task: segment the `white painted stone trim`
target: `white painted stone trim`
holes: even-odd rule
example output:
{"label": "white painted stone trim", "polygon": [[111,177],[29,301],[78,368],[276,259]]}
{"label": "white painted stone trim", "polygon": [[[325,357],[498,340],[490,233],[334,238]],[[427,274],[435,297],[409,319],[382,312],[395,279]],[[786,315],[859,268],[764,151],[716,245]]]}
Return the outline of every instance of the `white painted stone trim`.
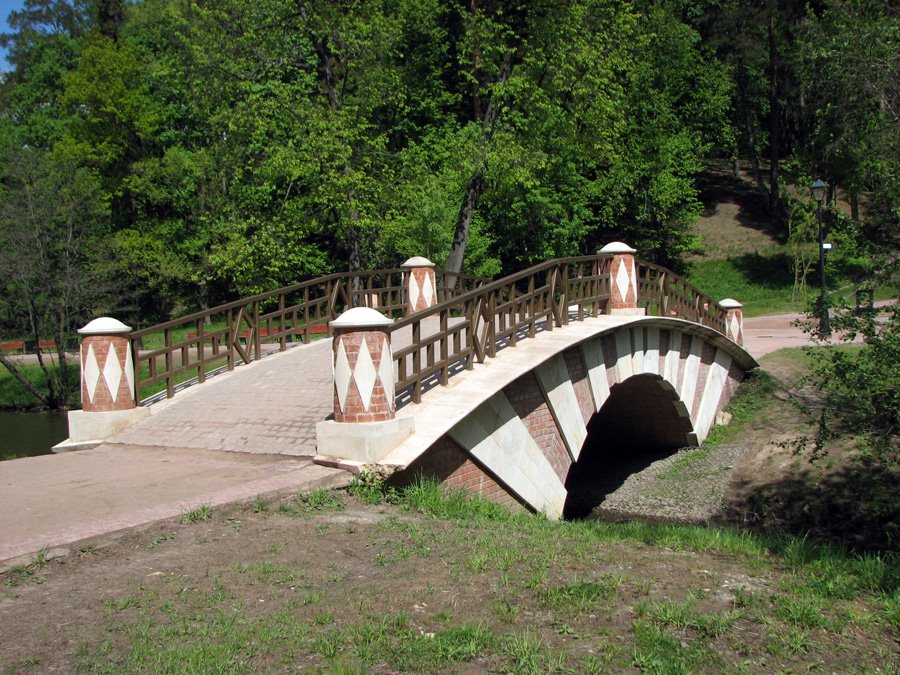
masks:
{"label": "white painted stone trim", "polygon": [[704,390],[694,426],[700,442],[704,440],[715,419],[716,409],[721,398],[722,392],[727,381],[728,375],[732,362],[732,357],[720,349],[716,349],[714,360],[708,371]]}
{"label": "white painted stone trim", "polygon": [[394,323],[394,320],[385,316],[376,310],[368,307],[357,307],[346,311],[336,319],[330,323],[331,326],[341,328],[358,328],[379,327],[388,326]]}
{"label": "white painted stone trim", "polygon": [[647,340],[646,349],[643,361],[643,372],[650,374],[659,375],[659,361],[660,333],[659,329],[654,327],[647,327]]}
{"label": "white painted stone trim", "polygon": [[435,267],[435,263],[422,256],[412,256],[401,265],[401,268]]}
{"label": "white painted stone trim", "polygon": [[586,427],[563,354],[562,353],[545,362],[535,369],[536,378],[545,395],[559,431],[573,461],[577,460],[587,435]]}
{"label": "white painted stone trim", "polygon": [[581,343],[581,349],[588,375],[589,382],[594,400],[594,407],[595,411],[599,410],[608,398],[610,394],[606,365],[602,347],[602,338],[595,339]]}
{"label": "white painted stone trim", "polygon": [[625,329],[616,331],[615,336],[615,340],[617,360],[616,365],[617,383],[623,382],[633,375],[630,330]]}
{"label": "white painted stone trim", "polygon": [[699,336],[695,335],[691,338],[690,350],[685,363],[683,379],[681,389],[679,396],[686,406],[689,413],[693,412],[693,405],[696,389],[703,345],[703,341]]}
{"label": "white painted stone trim", "polygon": [[614,241],[603,246],[598,252],[602,254],[635,254],[637,250],[624,243],[619,241]]}
{"label": "white painted stone trim", "polygon": [[632,354],[632,373],[636,375],[644,372],[644,364],[645,350],[643,328],[639,326],[631,329],[632,337],[632,344],[635,346]]}
{"label": "white painted stone trim", "polygon": [[131,328],[116,319],[109,317],[100,317],[93,320],[77,331],[81,335],[87,336],[94,335],[116,335],[130,332]]}
{"label": "white painted stone trim", "polygon": [[545,512],[548,518],[556,519],[561,516],[566,497],[565,487],[504,394],[499,392],[487,400],[465,419],[465,423],[454,426],[448,434],[500,479],[514,492],[535,510]]}
{"label": "white painted stone trim", "polygon": [[669,330],[669,349],[666,355],[664,367],[663,378],[672,384],[673,388],[677,387],[680,368],[680,354],[682,338],[682,332],[675,330]]}

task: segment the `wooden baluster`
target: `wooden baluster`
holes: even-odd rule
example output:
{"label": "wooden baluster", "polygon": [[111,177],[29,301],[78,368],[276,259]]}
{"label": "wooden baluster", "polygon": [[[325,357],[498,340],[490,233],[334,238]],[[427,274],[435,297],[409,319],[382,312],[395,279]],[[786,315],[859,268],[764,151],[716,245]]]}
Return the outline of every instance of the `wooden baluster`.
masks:
{"label": "wooden baluster", "polygon": [[254,360],[259,360],[261,357],[261,334],[259,322],[259,301],[255,301],[253,304],[253,327],[251,327],[251,336],[254,341]]}
{"label": "wooden baluster", "polygon": [[197,375],[199,384],[205,382],[205,364],[206,360],[205,355],[205,344],[204,329],[205,319],[198,319],[196,323],[197,343],[198,367],[198,371]]}
{"label": "wooden baluster", "polygon": [[518,306],[516,288],[516,284],[512,283],[510,288],[509,299],[509,307],[508,311],[509,315],[509,321],[511,332],[509,340],[510,347],[515,347],[517,340],[517,329],[518,323],[517,319],[518,315],[517,306]]}
{"label": "wooden baluster", "polygon": [[475,328],[474,301],[471,301],[465,305],[465,319],[466,325],[465,329],[466,335],[466,370],[472,370],[474,366],[476,356],[475,353],[475,341],[474,332]]}
{"label": "wooden baluster", "polygon": [[173,347],[173,337],[171,328],[166,328],[164,331],[166,370],[166,383],[167,397],[171,399],[174,395],[174,378]]}
{"label": "wooden baluster", "polygon": [[496,326],[495,319],[497,299],[496,296],[497,290],[490,293],[486,308],[486,312],[487,332],[488,336],[487,343],[487,355],[493,359],[496,355]]}
{"label": "wooden baluster", "polygon": [[286,331],[285,298],[285,294],[281,293],[279,296],[279,319],[280,323],[279,328],[279,332],[280,336],[279,341],[279,351],[286,351],[287,335]]}
{"label": "wooden baluster", "polygon": [[440,313],[440,333],[441,335],[440,342],[441,373],[440,380],[441,385],[447,385],[449,381],[449,349],[448,340],[449,310],[443,309]]}
{"label": "wooden baluster", "polygon": [[413,361],[412,366],[412,374],[414,378],[413,399],[415,403],[421,402],[421,392],[422,394],[421,377],[422,370],[421,363],[421,322],[417,320],[412,325],[412,344],[413,348],[412,357]]}
{"label": "wooden baluster", "polygon": [[529,276],[528,283],[528,290],[529,298],[528,302],[529,308],[529,338],[533,338],[536,336],[536,332],[535,293],[535,277],[533,274]]}
{"label": "wooden baluster", "polygon": [[235,349],[234,344],[235,334],[234,336],[233,312],[232,308],[227,310],[226,321],[227,369],[230,371],[234,369],[235,365]]}
{"label": "wooden baluster", "polygon": [[309,330],[310,324],[309,286],[306,286],[303,291],[303,302],[302,306],[303,316],[303,332],[302,339],[305,344],[309,343],[311,338]]}

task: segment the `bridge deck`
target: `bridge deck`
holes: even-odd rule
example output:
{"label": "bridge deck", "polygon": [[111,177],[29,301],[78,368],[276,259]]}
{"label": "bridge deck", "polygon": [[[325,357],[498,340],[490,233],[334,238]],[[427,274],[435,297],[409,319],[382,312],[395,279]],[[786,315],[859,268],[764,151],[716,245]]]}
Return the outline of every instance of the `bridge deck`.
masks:
{"label": "bridge deck", "polygon": [[[0,561],[32,553],[44,547],[62,546],[88,538],[174,516],[203,502],[215,505],[275,491],[295,491],[348,482],[350,476],[345,472],[314,465],[309,457],[315,453],[315,424],[332,412],[330,340],[323,340],[262,359],[185,392],[158,407],[150,419],[95,449],[53,456],[36,457],[4,462],[0,474]],[[454,399],[490,380],[497,387],[504,360],[535,357],[524,350],[541,350],[542,339],[561,340],[587,328],[575,324],[534,341],[526,341],[481,370],[489,375],[462,379],[425,397],[434,397],[437,417],[417,423],[420,441],[447,426]],[[786,320],[774,325],[770,320],[755,331],[752,318],[745,322],[746,349],[755,357],[775,348],[808,344],[808,338]],[[389,459],[401,465],[413,450],[401,445]],[[593,321],[623,321],[618,317],[602,317]],[[402,409],[400,415],[411,414],[412,409]]]}

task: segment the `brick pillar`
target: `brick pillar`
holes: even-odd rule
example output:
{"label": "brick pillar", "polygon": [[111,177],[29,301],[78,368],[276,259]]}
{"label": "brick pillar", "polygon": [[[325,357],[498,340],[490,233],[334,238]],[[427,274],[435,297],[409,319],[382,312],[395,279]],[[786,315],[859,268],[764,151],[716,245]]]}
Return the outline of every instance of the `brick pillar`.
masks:
{"label": "brick pillar", "polygon": [[130,410],[136,407],[134,388],[134,367],[128,334],[132,329],[111,317],[101,317],[90,322],[77,332],[83,336],[81,347],[81,386],[82,408],[84,412],[105,412]]}
{"label": "brick pillar", "polygon": [[643,309],[638,307],[638,273],[634,254],[636,250],[621,242],[613,242],[604,246],[598,253],[602,255],[609,254],[613,255],[610,267],[610,291],[609,314],[643,314]]}
{"label": "brick pillar", "polygon": [[726,336],[739,345],[743,346],[743,333],[742,304],[730,298],[727,298],[718,303],[720,308],[726,310],[725,322],[726,326]]}
{"label": "brick pillar", "polygon": [[359,307],[348,310],[329,324],[333,330],[334,414],[336,422],[382,422],[394,419],[395,410],[394,391],[394,372],[388,327],[394,322],[372,308]]}
{"label": "brick pillar", "polygon": [[400,266],[407,271],[406,278],[406,289],[408,301],[407,310],[407,315],[422,311],[438,303],[434,263],[423,257],[417,256],[409,259]]}

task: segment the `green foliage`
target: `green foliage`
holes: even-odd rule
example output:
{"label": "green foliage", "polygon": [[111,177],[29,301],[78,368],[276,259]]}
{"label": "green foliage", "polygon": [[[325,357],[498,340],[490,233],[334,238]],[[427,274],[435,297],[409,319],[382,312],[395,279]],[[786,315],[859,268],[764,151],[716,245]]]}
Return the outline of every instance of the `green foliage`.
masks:
{"label": "green foliage", "polygon": [[187,524],[192,524],[209,521],[212,517],[212,510],[210,504],[201,504],[184,512],[183,512],[180,518],[181,522]]}
{"label": "green foliage", "polygon": [[832,347],[810,349],[812,383],[827,394],[827,406],[820,412],[818,435],[814,442],[813,457],[820,455],[827,440],[836,436],[851,434],[860,437],[864,448],[873,452],[876,459],[896,468],[900,462],[900,323],[900,308],[896,303],[884,308],[887,317],[880,321],[875,313],[864,313],[858,316],[847,307],[836,307],[831,319],[831,329],[842,332],[843,340],[852,341],[858,334],[863,337],[864,347],[851,350]]}
{"label": "green foliage", "polygon": [[[385,498],[385,488],[383,479],[376,472],[364,471],[354,476],[348,488],[348,493],[361,500],[364,504],[375,505],[381,503]],[[387,489],[387,497],[388,501],[392,501],[396,499],[396,492],[392,489]]]}
{"label": "green foliage", "polygon": [[[72,263],[80,275],[103,267],[127,301],[116,307],[96,299],[86,305],[92,315],[106,309],[137,325],[338,270],[396,265],[411,255],[424,255],[444,266],[464,249],[464,269],[487,277],[553,257],[589,252],[614,238],[629,241],[646,257],[677,268],[697,244],[688,227],[701,211],[694,179],[711,153],[751,154],[758,174],[764,146],[789,148],[795,157],[793,179],[819,172],[863,205],[861,222],[830,221],[831,235],[843,237],[832,267],[843,275],[865,277],[896,249],[898,191],[892,74],[896,69],[896,26],[884,1],[826,0],[809,13],[798,3],[620,3],[609,0],[525,1],[510,4],[400,0],[306,3],[277,0],[186,3],[175,0],[91,3],[41,0],[13,13],[7,43],[14,68],[0,83],[0,139],[10,152],[23,153],[90,194],[78,211],[103,264],[85,258]],[[773,307],[781,302],[782,277],[766,267],[749,288],[775,284]],[[805,226],[797,269],[802,282],[809,270],[809,228]],[[779,60],[772,64],[766,37],[771,29]],[[793,221],[809,226],[808,203]],[[12,168],[19,160],[7,153],[0,164]],[[743,288],[720,294],[748,299]]]}

